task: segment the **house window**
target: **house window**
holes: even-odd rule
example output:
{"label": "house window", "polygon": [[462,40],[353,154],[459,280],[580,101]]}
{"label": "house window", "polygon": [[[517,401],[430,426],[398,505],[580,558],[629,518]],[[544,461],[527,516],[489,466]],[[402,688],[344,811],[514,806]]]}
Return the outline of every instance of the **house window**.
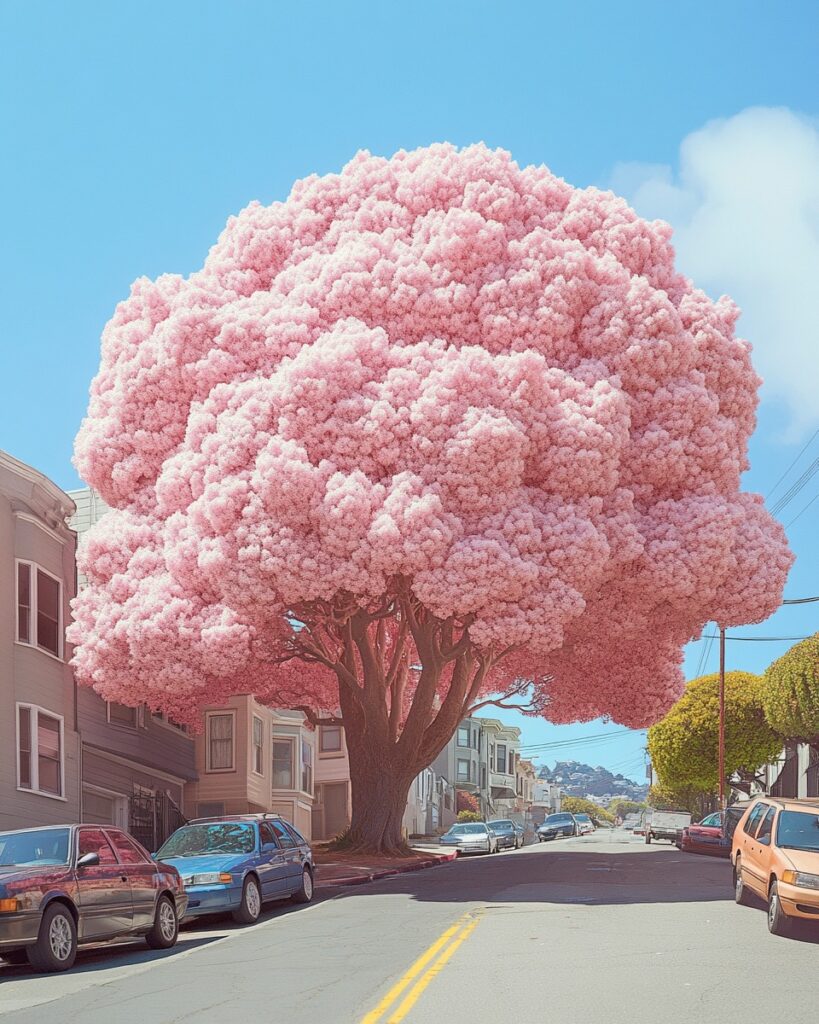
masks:
{"label": "house window", "polygon": [[64,756],[63,747],[63,719],[34,705],[18,704],[18,788],[56,797],[63,797]]}
{"label": "house window", "polygon": [[457,775],[458,781],[470,781],[470,772],[471,762],[467,759],[457,759]]}
{"label": "house window", "polygon": [[313,769],[312,765],[313,757],[313,753],[312,748],[306,740],[302,739],[301,750],[302,748],[302,771],[301,788],[304,793],[312,794],[313,780]]}
{"label": "house window", "polygon": [[337,725],[328,725],[319,727],[319,747],[320,753],[340,753],[342,749],[342,733],[341,726]]}
{"label": "house window", "polygon": [[184,733],[188,733],[188,726],[175,721],[163,712],[153,712],[152,717],[154,720],[170,727]]}
{"label": "house window", "polygon": [[59,658],[62,654],[62,615],[61,584],[58,579],[32,562],[17,561],[17,641],[34,646]]}
{"label": "house window", "polygon": [[207,772],[234,770],[234,717],[232,713],[215,713],[207,715]]}
{"label": "house window", "polygon": [[290,738],[274,738],[272,744],[272,755],[273,789],[279,789],[290,790],[294,789],[294,740]]}
{"label": "house window", "polygon": [[484,763],[481,767],[481,789],[486,791],[487,785],[487,771],[486,766]]}
{"label": "house window", "polygon": [[255,716],[253,718],[253,769],[256,774],[264,775],[263,760],[263,723],[261,719]]}
{"label": "house window", "polygon": [[109,723],[136,728],[138,723],[137,712],[137,708],[124,705],[113,702],[108,702],[107,706]]}
{"label": "house window", "polygon": [[507,774],[507,749],[505,744],[498,744],[496,748],[496,771],[503,774]]}
{"label": "house window", "polygon": [[468,727],[464,726],[460,726],[458,729],[457,741],[457,745],[463,747],[470,747],[470,731]]}

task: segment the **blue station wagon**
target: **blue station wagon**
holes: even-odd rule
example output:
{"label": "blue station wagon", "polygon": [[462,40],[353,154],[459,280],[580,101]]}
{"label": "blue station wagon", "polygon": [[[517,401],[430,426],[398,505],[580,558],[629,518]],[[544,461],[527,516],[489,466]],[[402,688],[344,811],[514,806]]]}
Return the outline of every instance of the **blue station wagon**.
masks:
{"label": "blue station wagon", "polygon": [[312,899],[315,868],[309,844],[290,823],[276,815],[266,814],[197,819],[175,831],[155,855],[158,860],[171,865],[179,871],[188,897],[187,917],[231,911],[236,921],[245,924],[253,923],[259,918],[264,902],[291,898],[294,902],[307,903]]}

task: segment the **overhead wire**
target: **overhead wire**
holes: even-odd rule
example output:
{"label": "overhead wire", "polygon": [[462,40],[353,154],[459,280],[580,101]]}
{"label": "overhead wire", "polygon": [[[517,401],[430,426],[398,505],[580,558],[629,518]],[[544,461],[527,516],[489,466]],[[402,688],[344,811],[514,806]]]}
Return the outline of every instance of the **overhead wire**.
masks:
{"label": "overhead wire", "polygon": [[774,485],[765,496],[766,501],[775,491],[801,457],[817,436],[819,436],[819,428],[815,432],[782,474]]}
{"label": "overhead wire", "polygon": [[819,472],[819,458],[817,458],[804,472],[786,492],[775,502],[770,511],[772,515],[778,515],[801,491],[817,472]]}
{"label": "overhead wire", "polygon": [[793,525],[811,505],[819,499],[819,492],[800,510],[800,512],[787,523],[785,527],[786,529]]}

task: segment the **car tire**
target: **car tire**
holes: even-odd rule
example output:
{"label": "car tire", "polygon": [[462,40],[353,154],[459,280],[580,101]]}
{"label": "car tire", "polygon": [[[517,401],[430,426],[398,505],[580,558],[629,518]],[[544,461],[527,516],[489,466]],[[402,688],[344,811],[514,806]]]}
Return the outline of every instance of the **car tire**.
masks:
{"label": "car tire", "polygon": [[260,918],[262,903],[258,879],[254,875],[246,877],[243,886],[240,906],[232,912],[233,919],[239,924],[253,924]]}
{"label": "car tire", "polygon": [[779,897],[777,883],[773,882],[770,887],[768,901],[768,929],[773,934],[782,937],[787,937],[793,934],[793,922],[783,910]]}
{"label": "car tire", "polygon": [[313,876],[309,867],[305,866],[302,873],[301,885],[291,898],[294,903],[301,904],[306,904],[312,901],[314,890]]}
{"label": "car tire", "polygon": [[177,911],[172,899],[166,894],[162,894],[157,903],[153,925],[150,931],[145,936],[146,943],[152,949],[167,949],[173,947],[177,941],[179,929],[179,920]]}
{"label": "car tire", "polygon": [[40,972],[56,972],[70,969],[75,962],[77,950],[77,933],[75,921],[69,909],[62,903],[53,902],[47,906],[42,918],[37,940],[34,945],[27,947],[27,957],[31,967]]}
{"label": "car tire", "polygon": [[741,869],[741,863],[738,857],[733,870],[734,893],[735,901],[738,905],[746,906],[750,906],[752,901],[750,893],[742,878]]}

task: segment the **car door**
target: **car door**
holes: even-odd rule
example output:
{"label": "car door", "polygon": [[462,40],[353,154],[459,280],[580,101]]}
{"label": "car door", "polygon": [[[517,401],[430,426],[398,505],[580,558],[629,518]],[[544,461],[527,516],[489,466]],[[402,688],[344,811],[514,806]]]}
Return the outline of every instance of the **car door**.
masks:
{"label": "car door", "polygon": [[288,891],[295,891],[301,883],[302,866],[303,856],[295,839],[290,833],[281,819],[271,819],[266,823],[271,827],[282,850],[285,864],[285,883]]}
{"label": "car door", "polygon": [[764,802],[759,802],[752,809],[742,828],[741,847],[741,865],[745,884],[758,893],[763,896],[766,888],[762,880],[759,852],[756,836],[760,823],[771,805]]}
{"label": "car door", "polygon": [[[103,829],[99,827],[80,827],[77,834],[76,870],[79,910],[79,937],[81,941],[127,933],[132,928],[133,914],[131,887],[124,866],[119,863],[116,854]],[[100,860],[98,864],[81,867],[78,862],[87,854],[96,854]]]}
{"label": "car door", "polygon": [[150,928],[154,921],[157,895],[156,864],[145,851],[121,830],[106,828],[106,833],[130,882],[133,905],[133,929]]}
{"label": "car door", "polygon": [[773,830],[776,813],[776,806],[770,805],[767,810],[757,831],[755,839],[756,843],[755,866],[759,880],[760,892],[767,896],[768,882],[771,872],[771,863],[773,854],[772,843]]}
{"label": "car door", "polygon": [[288,866],[286,856],[277,838],[276,833],[269,822],[265,821],[259,824],[260,852],[258,870],[264,900],[271,899],[287,895],[291,888],[288,881]]}

